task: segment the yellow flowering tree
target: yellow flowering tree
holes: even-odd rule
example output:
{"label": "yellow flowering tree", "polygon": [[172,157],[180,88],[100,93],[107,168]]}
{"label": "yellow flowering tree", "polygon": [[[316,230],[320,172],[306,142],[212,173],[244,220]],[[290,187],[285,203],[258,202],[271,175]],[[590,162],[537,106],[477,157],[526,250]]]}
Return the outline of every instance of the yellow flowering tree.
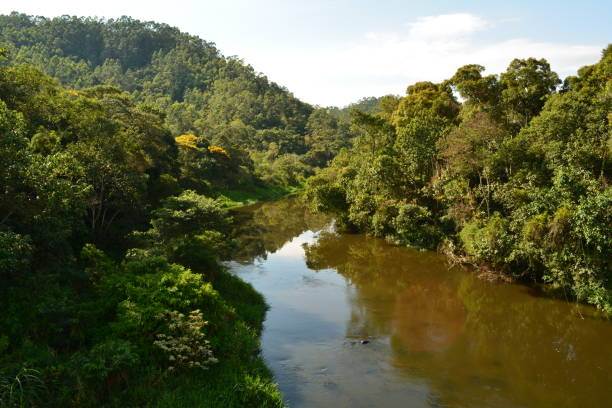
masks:
{"label": "yellow flowering tree", "polygon": [[175,137],[175,141],[179,146],[186,147],[191,149],[200,150],[197,146],[197,136],[196,136],[192,134],[186,134]]}
{"label": "yellow flowering tree", "polygon": [[211,152],[214,156],[215,154],[224,156],[228,159],[232,159],[231,158],[229,154],[226,150],[221,147],[217,146],[212,146],[212,145],[208,147],[209,152]]}

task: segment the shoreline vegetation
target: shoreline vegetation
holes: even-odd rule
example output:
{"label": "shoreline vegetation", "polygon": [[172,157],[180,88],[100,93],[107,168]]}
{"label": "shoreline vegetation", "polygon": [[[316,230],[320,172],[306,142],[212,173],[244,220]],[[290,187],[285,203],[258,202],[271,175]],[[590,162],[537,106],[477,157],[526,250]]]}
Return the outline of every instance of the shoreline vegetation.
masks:
{"label": "shoreline vegetation", "polygon": [[232,208],[303,192],[313,208],[334,215],[342,228],[381,236],[396,244],[433,249],[440,244],[478,264],[491,265],[520,280],[544,282],[610,312],[611,213],[609,112],[612,53],[609,46],[600,62],[561,82],[545,60],[515,60],[501,77],[480,75],[485,68],[473,64],[459,69],[453,78],[440,84],[422,82],[410,86],[405,97],[366,98],[344,110],[307,105],[236,57],[224,57],[213,44],[163,24],[124,18],[112,20],[68,16],[51,19],[14,13],[0,16],[0,311],[0,407],[142,406],[149,407],[283,407],[282,398],[258,350],[266,306],[264,298],[249,285],[226,271],[220,261],[231,253]]}
{"label": "shoreline vegetation", "polygon": [[608,46],[597,63],[580,69],[577,75],[561,81],[545,59],[514,59],[501,75],[483,75],[484,67],[477,65],[460,66],[453,77],[441,83],[421,82],[409,86],[405,97],[387,96],[380,101],[377,113],[352,112],[352,127],[357,136],[351,148],[342,150],[326,168],[307,180],[306,195],[313,209],[335,215],[340,229],[369,233],[395,244],[441,251],[456,261],[477,266],[489,279],[499,272],[513,280],[543,283],[570,299],[593,305],[608,313],[612,312],[612,195],[611,126],[612,46]]}
{"label": "shoreline vegetation", "polygon": [[350,141],[351,134],[329,111],[305,104],[239,60],[224,56],[211,44],[167,26],[124,18],[110,21],[68,17],[48,19],[15,13],[0,17],[0,310],[0,407],[133,406],[279,407],[284,404],[271,374],[259,354],[259,338],[267,307],[262,296],[223,268],[220,262],[232,250],[230,209],[299,192],[304,182]]}

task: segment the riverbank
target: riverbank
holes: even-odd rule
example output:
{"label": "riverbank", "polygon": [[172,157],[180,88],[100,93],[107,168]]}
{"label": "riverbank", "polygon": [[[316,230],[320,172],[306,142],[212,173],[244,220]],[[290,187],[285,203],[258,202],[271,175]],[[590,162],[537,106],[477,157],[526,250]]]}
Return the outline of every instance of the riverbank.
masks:
{"label": "riverbank", "polygon": [[232,331],[220,335],[224,352],[218,356],[219,362],[210,366],[208,370],[197,372],[191,371],[181,376],[168,376],[158,383],[143,382],[109,405],[118,408],[127,406],[166,407],[209,407],[214,408],[245,407],[279,408],[284,406],[281,395],[270,371],[260,354],[260,336],[268,307],[263,296],[248,283],[222,269],[216,272],[212,285],[217,294],[228,306],[233,316]]}
{"label": "riverbank", "polygon": [[291,407],[366,406],[403,407],[459,406],[532,407],[557,406],[603,407],[608,399],[611,350],[607,346],[612,330],[609,319],[595,308],[544,295],[537,287],[511,283],[495,284],[464,268],[450,270],[445,257],[438,253],[391,245],[383,239],[361,234],[343,234],[335,231],[330,217],[310,213],[302,201],[292,199],[255,205],[236,212],[241,253],[232,257],[231,270],[263,294],[270,307],[262,336],[262,355],[277,380],[284,399]]}
{"label": "riverbank", "polygon": [[214,195],[226,208],[231,209],[255,204],[261,202],[272,201],[277,200],[297,194],[303,191],[303,186],[255,186],[247,190],[243,190],[229,189],[216,191]]}
{"label": "riverbank", "polygon": [[[226,352],[219,358],[219,362],[209,367],[206,371],[198,373],[191,372],[187,375],[174,378],[166,378],[157,386],[145,383],[134,388],[131,393],[110,405],[118,408],[130,401],[134,404],[150,407],[246,407],[279,408],[285,406],[281,394],[270,370],[260,353],[261,334],[268,306],[263,295],[254,289],[252,285],[222,268],[215,271],[211,283],[213,288],[228,306],[231,310],[234,328],[233,333],[223,333],[224,340],[232,345],[222,347]],[[302,191],[300,187],[265,186],[253,188],[249,190],[224,190],[216,192],[216,198],[222,206],[229,210],[264,202],[274,201],[295,195]]]}
{"label": "riverbank", "polygon": [[[39,268],[31,272],[32,277],[11,280],[9,287],[2,287],[2,305],[7,317],[0,339],[0,406],[57,407],[97,406],[112,407],[281,407],[283,403],[271,373],[260,355],[260,337],[267,308],[264,298],[249,284],[227,272],[218,259],[227,242],[226,229],[232,222],[226,211],[216,200],[186,190],[179,195],[166,198],[152,212],[148,230],[133,232],[117,243],[123,251],[106,251],[90,243],[85,243],[74,262],[58,264],[64,275],[53,274],[56,270]],[[42,283],[53,282],[57,280],[45,298],[40,295]]]}

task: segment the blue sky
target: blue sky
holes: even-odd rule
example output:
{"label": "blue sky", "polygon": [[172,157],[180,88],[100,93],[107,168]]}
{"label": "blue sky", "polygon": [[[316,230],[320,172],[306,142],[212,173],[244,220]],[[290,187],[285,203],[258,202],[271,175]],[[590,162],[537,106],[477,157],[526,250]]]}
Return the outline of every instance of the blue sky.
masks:
{"label": "blue sky", "polygon": [[225,55],[236,55],[307,102],[324,106],[348,104],[364,96],[377,96],[389,93],[403,94],[407,85],[420,80],[440,81],[451,76],[459,66],[469,63],[483,64],[489,73],[500,73],[514,57],[545,57],[562,77],[573,74],[580,66],[597,62],[602,49],[612,40],[612,1],[541,1],[537,0],[483,1],[337,0],[311,0],[303,1],[283,0],[237,1],[155,0],[142,1],[112,0],[97,2],[79,0],[1,0],[0,13],[15,11],[51,17],[64,14],[113,18],[128,15],[138,19],[164,22],[215,43]]}

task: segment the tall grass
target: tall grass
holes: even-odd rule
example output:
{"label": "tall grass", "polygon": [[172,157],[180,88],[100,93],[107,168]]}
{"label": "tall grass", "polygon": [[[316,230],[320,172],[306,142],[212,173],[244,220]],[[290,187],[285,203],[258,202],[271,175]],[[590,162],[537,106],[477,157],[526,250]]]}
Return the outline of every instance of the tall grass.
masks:
{"label": "tall grass", "polygon": [[46,390],[39,371],[29,368],[23,367],[16,373],[12,374],[4,373],[0,373],[0,407],[5,408],[24,407],[40,406],[41,396]]}

